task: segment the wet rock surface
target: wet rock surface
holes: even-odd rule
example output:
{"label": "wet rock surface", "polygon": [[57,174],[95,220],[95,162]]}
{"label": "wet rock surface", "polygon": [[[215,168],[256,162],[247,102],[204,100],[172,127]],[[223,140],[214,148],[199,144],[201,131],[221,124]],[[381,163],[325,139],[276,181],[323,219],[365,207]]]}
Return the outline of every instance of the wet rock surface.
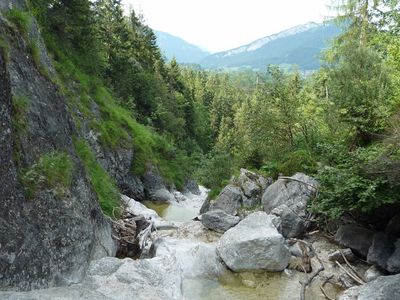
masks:
{"label": "wet rock surface", "polygon": [[97,299],[102,299],[106,300],[141,299],[145,300],[152,299],[158,300],[171,299],[182,299],[181,282],[181,271],[173,258],[163,257],[157,257],[152,259],[140,260],[134,260],[127,258],[122,260],[110,257],[95,261],[91,264],[86,277],[82,283],[67,287],[63,287],[32,291],[27,293],[9,292],[0,292],[1,299],[8,300],[31,299],[29,300],[56,299],[88,299],[92,300]]}

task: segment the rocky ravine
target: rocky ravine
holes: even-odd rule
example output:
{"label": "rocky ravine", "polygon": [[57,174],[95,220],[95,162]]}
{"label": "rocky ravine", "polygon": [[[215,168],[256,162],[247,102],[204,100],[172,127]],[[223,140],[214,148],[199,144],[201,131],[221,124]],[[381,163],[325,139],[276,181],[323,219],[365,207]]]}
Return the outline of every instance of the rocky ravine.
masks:
{"label": "rocky ravine", "polygon": [[[92,262],[84,279],[81,283],[69,286],[26,292],[0,292],[0,299],[128,299],[132,297],[136,299],[204,299],[208,297],[240,299],[251,297],[255,299],[299,299],[302,281],[319,271],[320,264],[324,264],[324,270],[319,273],[305,293],[306,299],[325,299],[319,287],[326,281],[324,291],[334,298],[347,281],[350,286],[355,284],[333,261],[344,263],[340,256],[332,252],[339,248],[321,236],[306,236],[304,240],[316,253],[309,253],[311,273],[307,275],[299,271],[299,262],[304,263],[302,245],[298,242],[294,244],[292,238],[284,239],[281,217],[276,215],[281,210],[275,210],[276,214],[271,214],[261,211],[244,213],[239,223],[234,225],[223,233],[210,230],[199,221],[177,222],[166,221],[159,217],[156,212],[149,209],[125,195],[123,199],[127,205],[127,209],[136,216],[142,216],[159,229],[152,233],[152,237],[143,248],[142,256],[147,258],[133,260],[129,258],[121,259],[109,257]],[[395,299],[399,292],[396,285],[392,283],[400,277],[396,276],[382,276],[377,272],[370,278],[378,278],[359,287],[348,290],[340,299],[357,299],[357,295],[362,299]],[[269,193],[278,189],[272,185],[281,186],[276,198],[287,203],[287,208],[296,196],[307,202],[304,195],[310,195],[312,187],[304,189],[302,181],[316,183],[303,174],[297,174],[283,188],[279,180],[262,192],[261,200],[270,197]],[[206,294],[210,287],[201,290],[197,296],[193,297],[193,283],[218,281],[227,282],[209,294]],[[346,257],[362,272],[368,268],[364,265],[355,262],[351,252],[345,251]],[[190,200],[177,193],[181,205]],[[217,215],[226,220],[226,213],[220,214],[220,207]],[[231,283],[236,286],[226,295]],[[291,227],[298,228],[299,222],[293,222]],[[386,289],[373,287],[377,282]],[[282,195],[291,196],[286,201]],[[281,206],[276,201],[270,204]],[[287,228],[289,232],[294,232],[292,228]],[[274,274],[264,272],[279,272]],[[249,172],[243,169],[242,173]],[[241,190],[241,186],[236,187]]]}

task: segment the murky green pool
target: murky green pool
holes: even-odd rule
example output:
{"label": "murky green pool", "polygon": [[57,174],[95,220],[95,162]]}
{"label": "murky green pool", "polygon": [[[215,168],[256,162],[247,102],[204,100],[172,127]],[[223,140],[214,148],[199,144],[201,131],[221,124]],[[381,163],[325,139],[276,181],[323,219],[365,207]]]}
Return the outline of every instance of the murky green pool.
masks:
{"label": "murky green pool", "polygon": [[160,203],[148,201],[142,203],[149,208],[155,210],[159,216],[168,221],[186,222],[191,220],[199,214],[199,210],[194,208],[178,205],[180,204]]}

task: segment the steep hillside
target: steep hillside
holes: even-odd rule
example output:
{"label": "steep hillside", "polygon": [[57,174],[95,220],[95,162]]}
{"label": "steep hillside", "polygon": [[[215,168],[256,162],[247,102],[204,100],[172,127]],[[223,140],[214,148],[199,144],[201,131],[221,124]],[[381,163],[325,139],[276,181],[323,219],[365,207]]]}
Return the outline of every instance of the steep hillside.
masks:
{"label": "steep hillside", "polygon": [[58,86],[48,79],[57,76],[48,57],[35,20],[21,12],[17,17],[16,11],[2,12],[0,14],[0,90],[0,172],[0,286],[16,286],[26,289],[71,283],[81,279],[91,259],[113,254],[115,250],[111,236],[111,227],[102,213],[94,190],[74,145],[74,139],[79,133],[68,107],[69,100],[61,93]]}
{"label": "steep hillside", "polygon": [[159,31],[155,31],[157,38],[157,44],[160,48],[162,52],[169,60],[175,57],[176,61],[180,63],[197,63],[206,57],[210,55],[210,53],[203,50],[199,47],[188,42],[180,38],[164,32]]}
{"label": "steep hillside", "polygon": [[[85,12],[85,6],[66,7],[70,2],[60,3],[60,7],[41,6],[42,1],[29,1],[30,7],[22,0],[0,1],[0,119],[0,261],[0,286],[27,289],[64,285],[80,281],[85,273],[88,265],[93,259],[115,255],[116,250],[112,234],[110,218],[116,218],[122,204],[120,200],[121,193],[139,200],[152,199],[161,188],[166,198],[171,195],[165,186],[182,188],[187,174],[188,157],[177,148],[170,137],[138,122],[129,106],[116,96],[114,90],[105,84],[106,80],[93,70],[97,67],[94,52],[72,49],[67,40],[62,40],[46,27],[46,22],[59,21],[48,17],[72,8]],[[141,61],[132,59],[132,66],[144,69],[147,62],[150,66],[142,77],[141,85],[155,77],[153,64],[159,48],[152,48],[151,30],[139,38],[150,38],[142,44],[150,45],[140,55],[146,50],[151,49]],[[157,84],[161,92],[168,91],[165,83],[160,80],[151,82],[153,87]],[[92,9],[86,9],[87,21],[80,14],[79,21],[91,23]],[[78,37],[83,31],[77,31],[70,38],[74,47],[79,44]],[[146,96],[153,99],[158,91],[151,94],[135,94],[143,102]],[[148,86],[139,85],[140,91],[149,91]],[[118,66],[117,76],[121,76],[121,65]],[[92,36],[90,31],[85,32],[87,39]],[[121,61],[110,60],[115,66]],[[93,4],[86,1],[86,8]],[[162,59],[159,64],[165,68]],[[117,5],[115,12],[121,11]]]}
{"label": "steep hillside", "polygon": [[246,45],[230,50],[214,54],[204,59],[200,63],[203,67],[212,69],[223,68],[246,68],[263,69],[270,64],[280,65],[284,67],[298,65],[299,69],[304,71],[317,69],[320,65],[319,58],[322,49],[328,48],[330,39],[331,39],[339,34],[340,30],[334,24],[327,24],[325,25],[313,23],[307,23],[258,40]]}

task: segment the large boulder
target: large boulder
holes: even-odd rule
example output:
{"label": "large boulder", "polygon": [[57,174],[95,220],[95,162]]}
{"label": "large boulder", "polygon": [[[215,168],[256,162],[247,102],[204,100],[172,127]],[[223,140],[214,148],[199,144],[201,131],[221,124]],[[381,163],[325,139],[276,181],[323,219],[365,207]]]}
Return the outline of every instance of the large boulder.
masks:
{"label": "large boulder", "polygon": [[283,237],[276,228],[279,226],[279,218],[269,215],[264,212],[257,212],[248,216],[237,225],[226,232],[221,238],[217,246],[218,253],[227,266],[232,270],[236,272],[249,271],[282,271],[287,267],[291,255]]}
{"label": "large boulder", "polygon": [[351,248],[355,253],[360,255],[366,258],[368,254],[369,249],[372,244],[374,235],[374,231],[364,228],[354,224],[349,224],[345,225],[341,225],[335,235],[335,241],[339,243],[342,246]]}
{"label": "large boulder", "polygon": [[236,186],[232,184],[229,184],[223,189],[216,199],[210,203],[209,210],[214,210],[219,209],[224,211],[228,214],[232,215],[236,215],[237,213],[237,209],[241,207],[242,199],[242,193],[240,189]]}
{"label": "large boulder", "polygon": [[28,292],[0,292],[0,298],[6,300],[30,299],[31,300],[49,300],[53,299],[68,300],[78,299],[99,300],[151,299],[159,300],[170,299],[183,299],[181,287],[182,281],[182,275],[178,265],[173,258],[164,256],[151,259],[136,260],[126,259],[122,260],[110,257],[93,262],[88,270],[86,279],[80,284],[71,285],[71,287],[53,288]]}
{"label": "large boulder", "polygon": [[143,182],[144,186],[145,194],[148,200],[151,200],[161,202],[174,202],[175,198],[173,194],[168,190],[161,176],[151,171],[147,171],[142,177]]}
{"label": "large boulder", "polygon": [[268,186],[272,183],[272,179],[267,179],[262,176],[250,171],[245,169],[241,169],[240,174],[237,180],[237,184],[241,189],[243,193],[243,207],[255,207],[261,205],[261,198],[262,194]]}
{"label": "large boulder", "polygon": [[268,213],[272,213],[280,217],[282,221],[282,234],[287,238],[295,237],[303,233],[306,226],[306,209],[309,200],[316,195],[318,184],[316,180],[302,173],[297,173],[289,179],[279,179],[266,189],[262,197],[262,203],[264,211]]}
{"label": "large boulder", "polygon": [[220,258],[217,253],[215,244],[206,243],[198,241],[194,241],[182,239],[159,239],[154,242],[154,248],[153,250],[156,257],[166,256],[167,257],[173,257],[179,267],[182,271],[182,276],[185,278],[194,278],[198,277],[202,278],[215,279],[227,271]]}
{"label": "large boulder", "polygon": [[358,296],[357,300],[389,300],[400,299],[400,275],[394,275],[390,276],[381,276],[374,280],[363,285],[359,290]]}
{"label": "large boulder", "polygon": [[400,237],[400,214],[398,214],[391,218],[386,227],[385,232],[387,232],[387,233],[395,236]]}
{"label": "large boulder", "polygon": [[392,254],[387,261],[386,268],[389,272],[394,273],[400,273],[400,239],[398,239],[395,243],[395,250]]}
{"label": "large boulder", "polygon": [[367,261],[372,264],[375,264],[381,268],[386,269],[388,259],[391,257],[395,249],[394,241],[395,242],[394,237],[387,234],[383,232],[376,232],[373,238],[372,243],[369,249],[367,257]]}
{"label": "large boulder", "polygon": [[187,179],[184,184],[183,187],[183,193],[186,194],[190,193],[196,195],[200,195],[201,193],[199,186],[194,180]]}
{"label": "large boulder", "polygon": [[201,215],[201,221],[204,226],[209,229],[222,233],[226,232],[229,229],[239,223],[240,219],[239,217],[230,215],[221,210],[213,210]]}

